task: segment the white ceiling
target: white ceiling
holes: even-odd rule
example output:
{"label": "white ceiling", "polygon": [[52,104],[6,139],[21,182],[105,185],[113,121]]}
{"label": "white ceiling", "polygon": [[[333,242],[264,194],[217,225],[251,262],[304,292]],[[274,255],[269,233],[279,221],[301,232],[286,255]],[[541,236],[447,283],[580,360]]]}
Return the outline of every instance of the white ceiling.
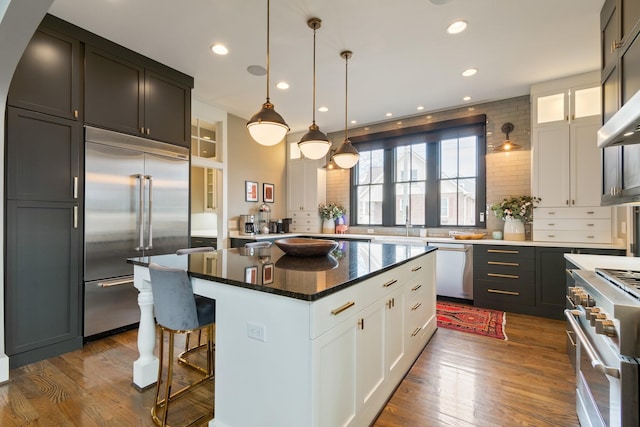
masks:
{"label": "white ceiling", "polygon": [[[418,114],[417,106],[421,104],[426,112],[464,105],[463,96],[470,95],[475,103],[528,94],[530,84],[599,69],[599,12],[605,0],[271,0],[270,62],[271,100],[294,132],[304,130],[311,124],[312,112],[313,31],[307,26],[307,19],[316,16],[324,21],[317,31],[316,83],[317,93],[316,107],[327,106],[330,111],[316,114],[316,122],[325,133],[344,129],[345,103],[345,63],[338,53],[346,49],[354,51],[349,66],[349,120],[357,120],[357,126],[389,120],[384,114],[391,112],[395,118]],[[266,65],[266,0],[54,0],[50,13],[194,77],[194,97],[233,114],[247,119],[260,109],[266,95],[266,76],[256,77],[245,70],[250,65]],[[469,22],[467,30],[458,36],[445,34],[447,25],[459,18]],[[228,45],[229,55],[215,56],[208,48],[217,41]],[[475,77],[461,77],[462,70],[473,67],[479,70]],[[283,79],[291,85],[287,92],[276,89],[274,85]]]}

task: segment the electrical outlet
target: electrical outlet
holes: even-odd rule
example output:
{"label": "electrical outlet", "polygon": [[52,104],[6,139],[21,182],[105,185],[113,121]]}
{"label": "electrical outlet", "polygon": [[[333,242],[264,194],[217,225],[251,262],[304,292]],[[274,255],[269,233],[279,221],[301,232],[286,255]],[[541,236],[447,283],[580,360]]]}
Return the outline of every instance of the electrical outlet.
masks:
{"label": "electrical outlet", "polygon": [[266,327],[263,325],[251,322],[247,322],[247,336],[258,341],[266,342]]}
{"label": "electrical outlet", "polygon": [[374,233],[374,229],[367,229],[367,233],[369,234],[373,234]]}

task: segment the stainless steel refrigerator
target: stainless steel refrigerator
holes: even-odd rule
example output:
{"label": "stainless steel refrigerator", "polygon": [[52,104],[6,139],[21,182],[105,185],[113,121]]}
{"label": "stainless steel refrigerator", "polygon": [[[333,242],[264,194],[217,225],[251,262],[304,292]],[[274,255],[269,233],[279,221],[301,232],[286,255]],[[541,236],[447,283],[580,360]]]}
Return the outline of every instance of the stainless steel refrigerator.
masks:
{"label": "stainless steel refrigerator", "polygon": [[84,264],[85,297],[84,318],[84,337],[90,336],[125,327],[139,321],[140,312],[137,303],[138,292],[133,286],[133,265],[126,263],[127,258],[175,252],[179,248],[188,247],[189,223],[189,152],[186,148],[91,127],[85,127],[85,241]]}

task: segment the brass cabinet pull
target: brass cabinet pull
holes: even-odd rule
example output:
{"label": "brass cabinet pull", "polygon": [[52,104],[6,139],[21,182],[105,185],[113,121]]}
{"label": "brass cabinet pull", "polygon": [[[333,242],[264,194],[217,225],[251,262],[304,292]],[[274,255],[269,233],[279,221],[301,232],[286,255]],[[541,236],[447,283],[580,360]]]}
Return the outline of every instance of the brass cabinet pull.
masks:
{"label": "brass cabinet pull", "polygon": [[74,110],[74,114],[73,112],[74,118],[78,118],[79,116],[78,110]]}
{"label": "brass cabinet pull", "polygon": [[422,284],[419,284],[415,286],[410,290],[412,291],[416,291],[422,287]]}
{"label": "brass cabinet pull", "polygon": [[423,303],[417,303],[410,309],[413,311],[417,310],[422,304]]}
{"label": "brass cabinet pull", "polygon": [[394,307],[395,307],[395,298],[390,298],[385,305],[390,309]]}
{"label": "brass cabinet pull", "polygon": [[491,293],[502,294],[507,295],[518,296],[521,294],[518,292],[506,291],[494,289],[488,289],[487,292]]}
{"label": "brass cabinet pull", "polygon": [[76,229],[78,228],[78,206],[74,206],[73,209],[73,228]]}
{"label": "brass cabinet pull", "polygon": [[519,251],[517,250],[506,250],[492,249],[488,249],[487,253],[488,252],[491,253],[495,253],[512,254],[519,254]]}
{"label": "brass cabinet pull", "polygon": [[358,320],[358,325],[362,331],[363,329],[364,331],[364,318],[362,318]]}
{"label": "brass cabinet pull", "polygon": [[573,338],[572,335],[575,333],[571,332],[573,331],[565,330],[566,333],[568,338],[571,343],[572,347],[576,348],[576,343]]}
{"label": "brass cabinet pull", "polygon": [[383,284],[383,287],[387,287],[391,286],[397,282],[397,279],[392,279],[394,280],[391,280]]}
{"label": "brass cabinet pull", "polygon": [[146,133],[148,135],[150,135],[150,128],[147,128]]}
{"label": "brass cabinet pull", "polygon": [[140,133],[144,134],[145,133],[144,128],[145,127],[141,127],[140,129]]}
{"label": "brass cabinet pull", "polygon": [[410,271],[414,272],[419,270],[423,267],[422,266],[418,266],[411,269],[413,270]]}
{"label": "brass cabinet pull", "polygon": [[331,314],[333,315],[337,315],[346,310],[354,306],[356,302],[350,301],[335,309],[331,310]]}
{"label": "brass cabinet pull", "polygon": [[488,261],[487,264],[492,265],[512,266],[518,267],[520,263],[506,262],[492,261]]}
{"label": "brass cabinet pull", "polygon": [[74,177],[73,178],[73,198],[76,199],[78,198],[78,177],[76,176]]}
{"label": "brass cabinet pull", "polygon": [[553,215],[557,214],[556,213],[555,211],[549,211],[548,214]]}
{"label": "brass cabinet pull", "polygon": [[596,225],[592,223],[588,223],[590,224],[586,224],[586,226],[590,227],[594,227]]}
{"label": "brass cabinet pull", "polygon": [[493,277],[505,278],[514,279],[519,279],[519,276],[517,275],[513,275],[494,273],[487,273],[488,276]]}
{"label": "brass cabinet pull", "polygon": [[411,335],[413,337],[414,337],[419,333],[422,328],[416,328]]}
{"label": "brass cabinet pull", "polygon": [[588,211],[585,213],[591,215],[595,213],[594,211]]}

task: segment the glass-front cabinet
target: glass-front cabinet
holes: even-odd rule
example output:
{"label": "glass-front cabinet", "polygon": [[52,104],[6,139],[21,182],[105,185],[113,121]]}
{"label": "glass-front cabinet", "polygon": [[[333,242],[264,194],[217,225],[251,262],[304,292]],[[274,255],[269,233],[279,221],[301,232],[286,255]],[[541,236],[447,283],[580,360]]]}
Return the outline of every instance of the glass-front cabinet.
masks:
{"label": "glass-front cabinet", "polygon": [[575,87],[544,95],[537,96],[535,99],[535,124],[540,125],[549,123],[568,122],[572,122],[584,118],[600,115],[601,108],[600,97],[600,85],[586,85],[581,87]]}

